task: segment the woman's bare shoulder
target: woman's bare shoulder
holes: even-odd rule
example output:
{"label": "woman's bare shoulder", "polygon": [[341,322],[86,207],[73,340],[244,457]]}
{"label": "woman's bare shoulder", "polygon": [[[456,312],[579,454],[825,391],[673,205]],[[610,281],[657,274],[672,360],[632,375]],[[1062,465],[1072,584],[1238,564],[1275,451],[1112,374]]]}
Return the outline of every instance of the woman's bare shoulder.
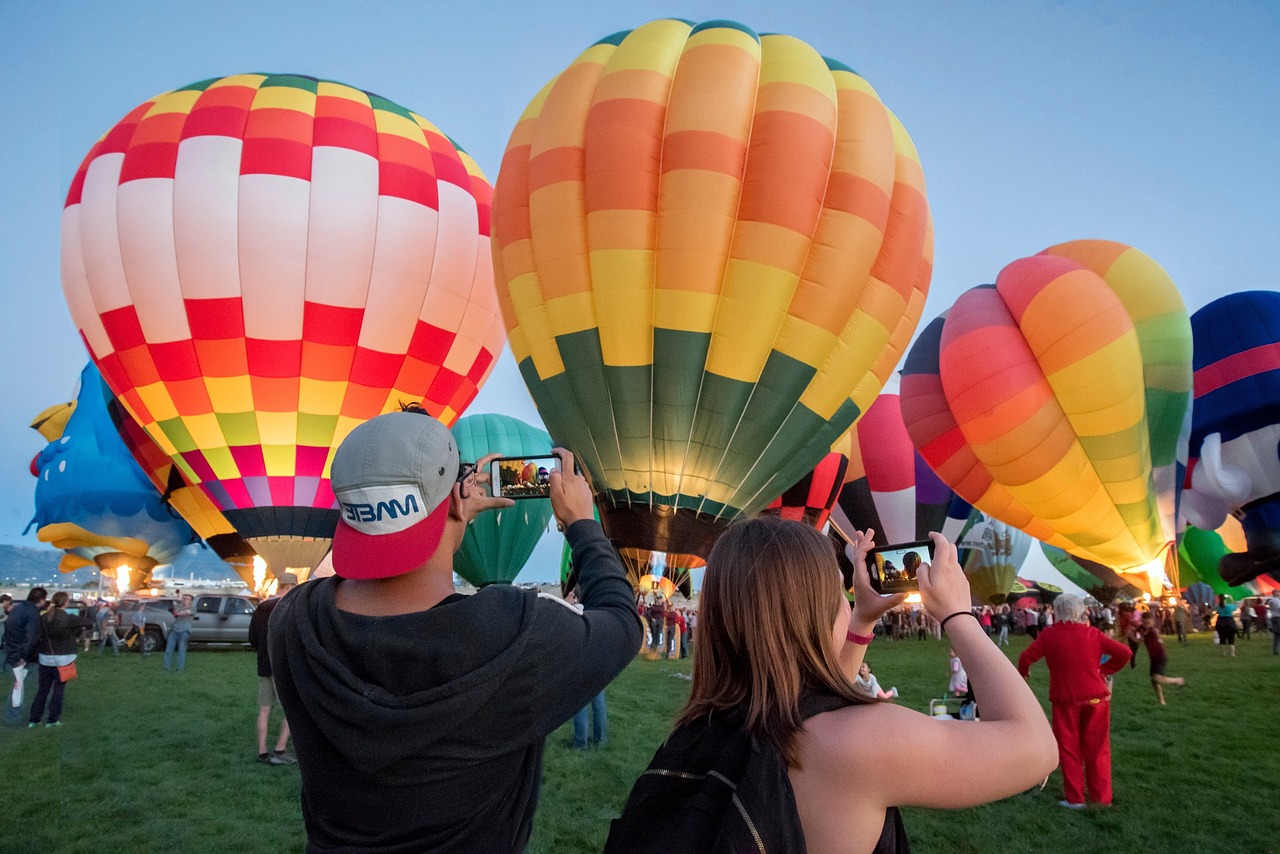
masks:
{"label": "woman's bare shoulder", "polygon": [[912,731],[935,723],[929,716],[893,703],[870,703],[851,706],[816,715],[806,721],[804,731],[809,741],[805,753],[820,763],[828,762],[841,767],[848,767],[849,763],[874,760],[895,749]]}

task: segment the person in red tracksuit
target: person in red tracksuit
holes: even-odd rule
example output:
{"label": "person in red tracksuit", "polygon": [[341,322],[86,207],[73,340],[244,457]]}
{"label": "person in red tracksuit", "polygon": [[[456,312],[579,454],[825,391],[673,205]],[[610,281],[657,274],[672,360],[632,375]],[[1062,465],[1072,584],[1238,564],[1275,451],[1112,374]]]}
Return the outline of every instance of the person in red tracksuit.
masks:
{"label": "person in red tracksuit", "polygon": [[1064,780],[1065,799],[1059,804],[1072,809],[1082,808],[1085,803],[1085,783],[1087,778],[1089,801],[1095,804],[1109,806],[1112,798],[1109,734],[1110,722],[1110,676],[1123,668],[1133,655],[1127,645],[1114,640],[1089,625],[1083,599],[1070,594],[1061,594],[1054,601],[1055,623],[1045,629],[1019,657],[1018,670],[1024,678],[1028,678],[1030,666],[1043,657],[1049,669],[1052,712],[1051,724],[1059,749],[1059,758]]}

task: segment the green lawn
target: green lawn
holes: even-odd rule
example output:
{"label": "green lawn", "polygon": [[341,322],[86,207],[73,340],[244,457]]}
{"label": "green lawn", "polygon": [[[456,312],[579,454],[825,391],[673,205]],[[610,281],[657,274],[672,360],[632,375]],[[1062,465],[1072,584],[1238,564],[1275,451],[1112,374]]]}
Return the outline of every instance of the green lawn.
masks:
{"label": "green lawn", "polygon": [[[63,728],[0,731],[0,850],[6,852],[205,851],[300,851],[303,845],[297,767],[261,767],[254,760],[255,674],[253,654],[245,650],[195,647],[181,676],[163,673],[160,656],[81,657],[80,678],[68,686]],[[915,851],[1275,852],[1280,849],[1280,792],[1276,720],[1280,717],[1280,658],[1271,657],[1269,637],[1240,643],[1238,659],[1225,659],[1203,634],[1184,647],[1171,642],[1169,674],[1188,676],[1189,688],[1167,690],[1169,706],[1157,706],[1146,679],[1145,660],[1118,677],[1113,715],[1114,809],[1069,812],[1057,807],[1062,785],[1056,772],[1046,790],[960,813],[906,810],[906,825]],[[664,735],[690,684],[672,675],[688,671],[688,662],[637,661],[608,690],[610,741],[604,749],[582,752],[567,750],[568,726],[549,739],[541,800],[531,850],[538,852],[598,851],[634,780]],[[876,641],[868,655],[883,686],[898,685],[904,704],[920,709],[947,684],[947,646],[933,641]],[[1047,676],[1041,664],[1032,681],[1040,697],[1046,697]],[[1014,638],[1013,654],[1026,645],[1025,638]]]}

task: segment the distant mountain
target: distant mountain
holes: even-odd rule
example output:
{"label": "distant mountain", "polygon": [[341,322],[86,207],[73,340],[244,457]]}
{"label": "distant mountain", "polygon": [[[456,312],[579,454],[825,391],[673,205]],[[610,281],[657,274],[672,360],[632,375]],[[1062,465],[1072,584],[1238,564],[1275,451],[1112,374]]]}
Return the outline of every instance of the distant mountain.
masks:
{"label": "distant mountain", "polygon": [[[57,568],[62,552],[51,549],[35,548],[7,545],[0,545],[0,586],[9,587],[27,584],[45,584],[58,582],[66,578]],[[91,573],[82,572],[87,580]]]}
{"label": "distant mountain", "polygon": [[[12,588],[27,585],[68,588],[97,585],[97,574],[92,568],[85,568],[66,574],[59,572],[58,567],[62,552],[51,549],[33,548],[0,544],[0,587]],[[187,546],[173,565],[157,569],[157,573],[163,573],[170,578],[188,578],[236,580],[237,576],[212,550],[198,546]]]}

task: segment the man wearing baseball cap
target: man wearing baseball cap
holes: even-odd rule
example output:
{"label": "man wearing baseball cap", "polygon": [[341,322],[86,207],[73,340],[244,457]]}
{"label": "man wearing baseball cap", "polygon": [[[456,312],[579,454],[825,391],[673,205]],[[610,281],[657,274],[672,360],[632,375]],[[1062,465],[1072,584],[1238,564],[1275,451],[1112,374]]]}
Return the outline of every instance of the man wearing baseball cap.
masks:
{"label": "man wearing baseball cap", "polygon": [[340,514],[332,555],[335,576],[302,585],[284,599],[271,617],[270,652],[276,686],[291,728],[302,777],[302,807],[311,851],[521,851],[528,842],[539,789],[545,738],[605,687],[636,654],[642,634],[622,564],[594,518],[590,487],[574,470],[572,454],[558,449],[563,471],[551,474],[551,503],[580,568],[581,612],[552,597],[506,585],[491,585],[468,597],[453,589],[453,555],[474,515],[513,502],[486,494],[488,458],[461,463],[451,432],[425,413],[403,412],[379,416],[353,430],[335,454],[330,475]]}

